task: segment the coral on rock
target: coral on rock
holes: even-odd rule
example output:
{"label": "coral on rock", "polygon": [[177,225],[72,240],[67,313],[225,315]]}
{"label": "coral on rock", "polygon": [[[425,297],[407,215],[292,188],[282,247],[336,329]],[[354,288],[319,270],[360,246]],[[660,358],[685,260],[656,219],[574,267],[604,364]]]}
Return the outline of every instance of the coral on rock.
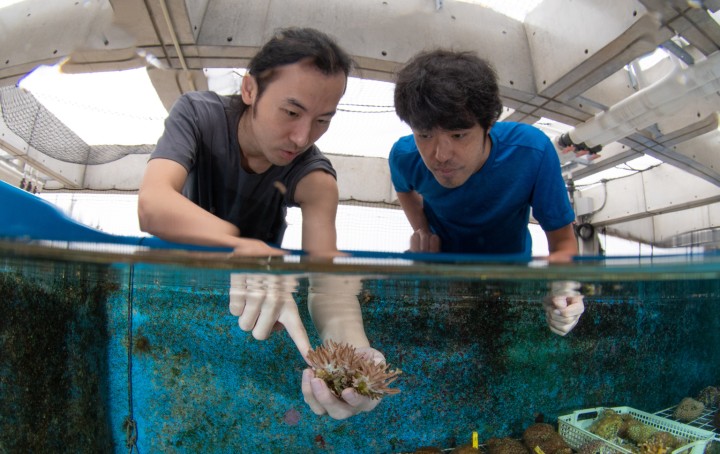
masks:
{"label": "coral on rock", "polygon": [[653,427],[633,418],[627,422],[627,425],[623,433],[620,433],[621,437],[629,439],[635,444],[640,445],[648,441],[648,439],[658,430]]}
{"label": "coral on rock", "polygon": [[488,454],[529,454],[529,451],[523,443],[518,440],[509,437],[497,438],[493,437],[486,441],[487,450]]}
{"label": "coral on rock", "polygon": [[592,433],[606,440],[613,441],[618,436],[622,426],[626,423],[622,415],[611,409],[607,408],[602,413],[598,419],[592,423],[588,430]]}
{"label": "coral on rock", "polygon": [[717,387],[709,386],[701,390],[697,398],[698,401],[704,404],[705,407],[711,409],[720,407],[720,391]]}
{"label": "coral on rock", "polygon": [[476,448],[471,445],[473,444],[465,444],[467,445],[463,445],[456,447],[450,451],[450,454],[475,454],[481,452],[479,448]]}
{"label": "coral on rock", "polygon": [[666,431],[656,431],[646,442],[655,445],[661,444],[666,447],[670,450],[673,450],[677,448],[681,445],[682,441],[677,438],[672,434]]}
{"label": "coral on rock", "polygon": [[677,420],[685,422],[689,422],[699,417],[703,412],[705,408],[703,403],[691,398],[685,397],[680,403],[675,410],[674,415],[673,415]]}
{"label": "coral on rock", "polygon": [[413,454],[441,454],[444,452],[441,448],[433,446],[424,446],[426,447],[421,447],[415,450]]}
{"label": "coral on rock", "polygon": [[639,454],[666,454],[670,449],[661,441],[648,441],[639,445]]}
{"label": "coral on rock", "polygon": [[594,440],[584,444],[577,450],[578,454],[600,454],[606,451],[604,442],[598,440]]}
{"label": "coral on rock", "polygon": [[352,345],[327,340],[324,344],[308,353],[308,361],[314,370],[315,376],[324,380],[333,394],[340,398],[343,390],[347,388],[353,388],[361,395],[375,399],[379,399],[386,395],[399,394],[399,389],[387,387],[402,373],[400,369],[389,369],[388,364],[384,361],[378,363],[358,353]]}
{"label": "coral on rock", "polygon": [[525,445],[529,450],[534,452],[537,447],[545,454],[572,454],[572,449],[557,431],[550,424],[544,423],[535,423],[528,427],[523,433],[522,438]]}

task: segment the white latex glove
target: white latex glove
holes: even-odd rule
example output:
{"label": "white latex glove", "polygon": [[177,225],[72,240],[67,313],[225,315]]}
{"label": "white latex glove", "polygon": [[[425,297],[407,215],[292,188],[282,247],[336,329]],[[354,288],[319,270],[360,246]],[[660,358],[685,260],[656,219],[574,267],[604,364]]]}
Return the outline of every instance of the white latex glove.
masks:
{"label": "white latex glove", "polygon": [[546,296],[543,302],[543,306],[546,313],[546,320],[551,331],[559,335],[564,336],[570,332],[577,324],[584,310],[583,295],[579,293],[580,286],[580,282],[570,281],[557,281],[551,283],[550,294]]}
{"label": "white latex glove", "polygon": [[[362,412],[372,411],[380,403],[381,399],[374,399],[358,394],[353,388],[347,388],[342,391],[342,400],[335,396],[330,390],[324,380],[317,378],[311,368],[303,370],[302,383],[302,390],[305,401],[316,415],[328,414],[332,418],[338,420],[346,419]],[[384,355],[371,347],[355,348],[357,352],[375,361],[376,364],[385,361]]]}
{"label": "white latex glove", "polygon": [[231,279],[229,299],[229,309],[232,315],[239,317],[238,322],[240,328],[244,331],[250,331],[257,340],[265,340],[275,331],[285,328],[301,354],[305,359],[311,346],[305,327],[300,318],[298,308],[292,294],[297,289],[297,277],[289,275],[255,274],[242,274],[236,273],[231,275]]}

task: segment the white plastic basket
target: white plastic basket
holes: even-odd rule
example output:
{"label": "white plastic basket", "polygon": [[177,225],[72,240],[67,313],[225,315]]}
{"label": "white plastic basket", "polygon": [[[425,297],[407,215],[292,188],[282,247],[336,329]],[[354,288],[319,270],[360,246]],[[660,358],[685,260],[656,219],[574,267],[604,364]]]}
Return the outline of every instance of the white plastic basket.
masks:
{"label": "white plastic basket", "polygon": [[558,430],[563,439],[576,451],[591,443],[595,443],[592,452],[602,454],[632,454],[631,450],[612,441],[606,440],[586,430],[601,416],[604,409],[609,408],[620,414],[629,414],[642,423],[672,434],[682,442],[682,446],[674,450],[671,454],[703,454],[708,443],[713,438],[714,433],[706,430],[693,427],[652,414],[628,407],[598,407],[575,411],[571,414],[558,417]]}

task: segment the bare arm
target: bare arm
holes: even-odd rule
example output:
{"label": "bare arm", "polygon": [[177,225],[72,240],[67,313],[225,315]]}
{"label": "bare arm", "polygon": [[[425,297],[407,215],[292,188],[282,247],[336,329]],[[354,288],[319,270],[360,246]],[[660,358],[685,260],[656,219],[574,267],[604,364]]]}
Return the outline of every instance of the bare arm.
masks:
{"label": "bare arm", "polygon": [[295,199],[301,209],[303,222],[302,229],[302,249],[310,254],[318,256],[332,256],[339,255],[337,248],[337,236],[335,224],[339,195],[337,183],[333,176],[323,171],[319,170],[310,173],[301,179],[295,190]]}
{"label": "bare arm", "polygon": [[414,231],[421,230],[419,229],[430,230],[423,210],[423,199],[417,192],[412,191],[410,192],[398,192],[397,194],[399,203],[412,227]]}
{"label": "bare arm", "polygon": [[215,216],[181,195],[181,191],[187,177],[187,172],[183,166],[173,160],[157,158],[149,161],[140,188],[138,200],[138,215],[141,230],[166,240],[192,244],[229,247],[244,255],[274,255],[273,251],[278,251],[257,240],[240,238],[240,233],[236,226]]}
{"label": "bare arm", "polygon": [[423,200],[421,195],[414,191],[409,192],[397,192],[398,200],[414,232],[411,237],[410,242],[410,252],[440,252],[440,240],[438,236],[432,233],[423,210]]}
{"label": "bare arm", "polygon": [[573,224],[569,224],[561,228],[546,232],[548,242],[549,254],[548,260],[551,262],[566,262],[571,260],[573,256],[578,255],[578,247]]}

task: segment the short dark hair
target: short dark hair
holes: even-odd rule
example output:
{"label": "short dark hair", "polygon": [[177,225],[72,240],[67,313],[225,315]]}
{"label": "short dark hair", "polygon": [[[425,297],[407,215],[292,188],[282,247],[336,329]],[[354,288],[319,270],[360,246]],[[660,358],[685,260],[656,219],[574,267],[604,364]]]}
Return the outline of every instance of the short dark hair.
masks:
{"label": "short dark hair", "polygon": [[[350,56],[328,35],[318,30],[311,28],[288,27],[276,31],[271,39],[262,46],[249,63],[247,72],[256,79],[258,86],[258,99],[274,77],[276,68],[306,60],[325,75],[332,75],[342,72],[347,78],[354,64]],[[242,112],[247,108],[240,95],[234,95],[233,106]]]}
{"label": "short dark hair", "polygon": [[418,53],[403,67],[397,72],[394,98],[396,112],[400,119],[414,129],[421,130],[429,130],[438,127],[448,130],[466,129],[477,123],[486,130],[499,118],[503,108],[500,98],[496,72],[488,62],[471,52],[459,52],[439,49]]}

